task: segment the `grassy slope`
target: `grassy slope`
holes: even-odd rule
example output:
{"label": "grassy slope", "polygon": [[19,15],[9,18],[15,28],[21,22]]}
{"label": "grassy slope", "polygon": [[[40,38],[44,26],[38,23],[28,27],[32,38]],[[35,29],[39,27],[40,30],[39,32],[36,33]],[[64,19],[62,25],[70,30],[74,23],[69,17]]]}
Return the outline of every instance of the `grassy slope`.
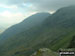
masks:
{"label": "grassy slope", "polygon": [[[67,48],[71,41],[73,36],[75,35],[75,18],[74,20],[75,17],[73,13],[73,15],[69,14],[72,13],[68,11],[69,13],[68,15],[67,11],[65,14],[67,15],[63,16],[64,15],[64,11],[63,13],[60,13],[62,11],[59,11],[59,13],[57,13],[51,17],[53,19],[48,18],[48,20],[43,23],[48,23],[45,25],[34,27],[26,31],[19,33],[21,34],[16,35],[11,38],[7,39],[5,44],[1,47],[0,48],[2,48],[0,51],[0,55],[3,56],[12,56],[18,54],[23,55],[27,55],[27,56],[31,54],[35,51],[40,48],[46,47],[52,49],[50,50],[56,51],[61,48]],[[68,17],[69,16],[71,17]]]}
{"label": "grassy slope", "polygon": [[[28,51],[27,53],[29,54],[29,53],[31,54],[33,50],[36,50],[43,47],[47,47],[55,51],[58,50],[59,48],[65,48],[68,47],[69,44],[72,38],[72,36],[74,36],[75,35],[75,32],[71,30],[71,32],[68,32],[68,29],[66,29],[67,33],[66,34],[63,34],[64,32],[63,29],[57,29],[57,31],[54,30],[53,31],[50,30],[50,31],[49,30],[45,30],[45,32],[43,32],[41,35],[39,34],[39,37],[38,36],[36,38],[33,39],[29,39],[27,40],[28,42],[25,43],[24,41],[25,39],[23,39],[25,36],[24,32],[21,33],[22,34],[20,38],[20,35],[18,35],[18,37],[15,37],[15,40],[13,36],[13,39],[12,40],[10,38],[9,41],[6,43],[6,45],[4,46],[4,49],[6,50],[5,53],[6,56],[10,56],[13,55],[18,52],[19,54],[25,55],[25,52]],[[51,32],[52,34],[50,34]],[[60,34],[61,32],[62,34]],[[59,34],[61,35],[59,36]],[[59,31],[62,30],[62,31]],[[62,37],[59,37],[62,36]],[[52,38],[52,37],[54,37]],[[12,41],[10,42],[10,41]],[[8,44],[8,43],[10,43]],[[12,47],[10,48],[10,47]],[[52,32],[53,32],[53,33]],[[62,32],[63,32],[63,33]],[[31,34],[32,35],[32,34]],[[35,37],[35,36],[34,36]],[[18,37],[19,37],[19,38]],[[14,42],[13,41],[14,41]],[[22,42],[23,41],[23,42]],[[31,51],[30,51],[31,50]],[[4,51],[3,51],[4,52]],[[4,55],[4,54],[3,54]]]}

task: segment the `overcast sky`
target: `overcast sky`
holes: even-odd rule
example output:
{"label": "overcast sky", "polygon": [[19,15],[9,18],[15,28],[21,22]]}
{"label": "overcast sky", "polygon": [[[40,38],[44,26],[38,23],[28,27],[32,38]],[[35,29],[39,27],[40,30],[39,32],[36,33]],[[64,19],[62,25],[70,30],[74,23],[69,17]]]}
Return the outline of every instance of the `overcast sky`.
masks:
{"label": "overcast sky", "polygon": [[72,5],[75,5],[75,0],[0,0],[0,27],[3,26],[4,26],[8,27],[12,25],[20,22],[26,18],[27,17],[31,15],[36,13],[37,12],[48,12],[52,13],[59,9],[59,8]]}

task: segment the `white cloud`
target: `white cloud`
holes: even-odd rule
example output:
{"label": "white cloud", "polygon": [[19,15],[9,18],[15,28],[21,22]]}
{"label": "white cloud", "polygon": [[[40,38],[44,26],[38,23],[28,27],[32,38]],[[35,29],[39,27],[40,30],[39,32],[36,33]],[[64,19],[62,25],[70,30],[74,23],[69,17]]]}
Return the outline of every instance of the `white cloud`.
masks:
{"label": "white cloud", "polygon": [[9,20],[14,20],[24,17],[24,14],[20,12],[14,13],[7,10],[8,11],[5,11],[1,13],[0,12],[0,16],[6,18],[6,21],[8,17]]}
{"label": "white cloud", "polygon": [[[32,8],[36,8],[38,11],[45,11],[56,10],[62,7],[66,6],[75,5],[75,0],[7,0],[10,5],[14,5],[12,4],[19,5],[17,6],[24,4],[22,3],[26,3],[23,5],[30,4],[34,5],[32,7]],[[34,10],[36,9],[32,9]],[[27,5],[27,6],[28,6],[29,5]],[[31,7],[30,7],[30,8],[31,8]]]}
{"label": "white cloud", "polygon": [[1,13],[0,14],[3,18],[4,17],[10,17],[8,18],[12,17],[12,16],[11,12],[7,11],[5,11]]}
{"label": "white cloud", "polygon": [[20,12],[14,13],[13,13],[9,11],[5,11],[1,13],[0,14],[0,24],[4,24],[8,26],[11,25],[15,24],[23,20],[25,16],[25,15]]}
{"label": "white cloud", "polygon": [[4,8],[13,9],[18,9],[18,6],[16,5],[12,5],[0,4],[0,7]]}
{"label": "white cloud", "polygon": [[[34,8],[36,8],[38,11],[50,11],[50,10],[56,10],[62,7],[64,7],[64,6],[75,5],[75,0],[7,0],[5,1],[5,0],[0,0],[0,3],[9,4],[9,5],[16,5],[16,6],[20,7],[22,4],[28,6],[29,8],[33,8],[34,11],[36,10]],[[11,6],[14,7],[14,6]],[[31,4],[33,4],[31,5]],[[28,5],[29,4],[29,5]],[[33,5],[33,6],[32,6]]]}

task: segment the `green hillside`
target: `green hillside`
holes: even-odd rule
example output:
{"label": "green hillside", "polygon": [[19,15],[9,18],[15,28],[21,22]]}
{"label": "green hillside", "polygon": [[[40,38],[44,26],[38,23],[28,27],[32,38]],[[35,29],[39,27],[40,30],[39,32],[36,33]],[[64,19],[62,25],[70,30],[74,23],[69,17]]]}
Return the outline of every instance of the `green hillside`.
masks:
{"label": "green hillside", "polygon": [[31,29],[24,30],[20,32],[19,33],[7,38],[4,43],[3,42],[0,46],[0,55],[3,56],[17,56],[15,55],[20,56],[29,56],[36,51],[41,48],[48,48],[52,50],[53,51],[57,51],[61,48],[70,48],[70,47],[75,48],[75,46],[73,47],[74,41],[74,37],[73,37],[75,34],[75,6],[70,6],[72,7],[65,7],[60,9],[55,13],[47,18],[43,22],[38,25],[36,25],[30,28]]}
{"label": "green hillside", "polygon": [[[1,36],[2,39],[8,39],[8,38],[20,33],[29,29],[35,26],[35,25],[39,25],[40,24],[49,16],[50,16],[50,13],[42,12],[38,13],[37,13],[27,18],[21,22],[12,26],[5,31],[3,33]],[[13,34],[12,35],[12,33],[13,33]],[[0,41],[1,41],[1,40],[0,39]]]}

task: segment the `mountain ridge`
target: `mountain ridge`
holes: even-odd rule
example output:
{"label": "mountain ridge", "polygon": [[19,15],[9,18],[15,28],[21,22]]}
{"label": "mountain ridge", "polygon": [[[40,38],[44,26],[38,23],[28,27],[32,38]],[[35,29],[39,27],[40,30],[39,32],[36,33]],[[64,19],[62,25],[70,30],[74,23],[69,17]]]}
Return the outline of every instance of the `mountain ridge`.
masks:
{"label": "mountain ridge", "polygon": [[[24,30],[29,30],[27,29],[34,27],[32,26],[38,25],[42,23],[42,21],[44,21],[46,17],[50,16],[50,14],[45,12],[40,12],[42,13],[37,13],[31,16],[24,20],[22,20],[24,21],[20,23],[12,26],[2,33],[4,34],[0,36],[3,38],[11,37],[13,35],[18,34],[18,33],[23,31]],[[39,17],[39,18],[38,19],[38,17]],[[37,19],[36,20],[36,18],[37,18]],[[13,34],[12,35],[12,33],[13,33]]]}
{"label": "mountain ridge", "polygon": [[[75,16],[75,8],[74,6],[72,7],[65,7],[60,9],[55,13],[52,15],[47,17],[44,21],[42,21],[44,22],[39,25],[37,25],[25,31],[25,30],[16,35],[13,36],[6,40],[6,42],[2,45],[4,46],[0,46],[0,48],[4,48],[0,50],[3,50],[1,51],[0,52],[4,53],[3,52],[5,51],[7,53],[3,54],[7,56],[14,55],[15,55],[15,53],[23,55],[30,56],[32,53],[41,48],[48,48],[52,50],[52,51],[56,51],[60,49],[61,48],[68,48],[69,44],[70,46],[71,39],[72,41],[74,34],[75,36],[75,18],[74,20]],[[3,45],[6,44],[8,45]]]}

